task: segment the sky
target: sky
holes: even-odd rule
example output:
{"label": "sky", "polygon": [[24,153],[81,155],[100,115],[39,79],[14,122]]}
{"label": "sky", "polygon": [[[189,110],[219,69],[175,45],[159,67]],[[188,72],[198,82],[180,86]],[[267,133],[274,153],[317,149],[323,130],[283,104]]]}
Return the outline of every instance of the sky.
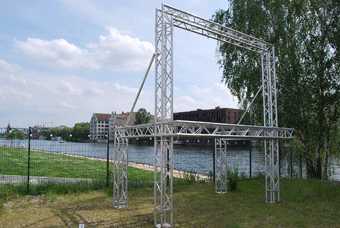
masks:
{"label": "sky", "polygon": [[[163,2],[156,0],[99,0],[61,0],[39,1],[0,0],[0,127],[6,127],[9,121],[12,127],[26,127],[38,125],[55,126],[65,125],[71,127],[76,123],[89,122],[94,113],[126,112],[130,111],[152,56],[155,50],[155,8],[161,8]],[[237,98],[232,96],[222,81],[222,71],[217,63],[219,57],[216,51],[217,41],[189,32],[175,27],[174,32],[174,112],[189,111],[199,109],[212,109],[218,106],[225,108],[238,108]],[[227,2],[220,0],[167,0],[166,4],[209,20],[218,9],[227,9]],[[152,67],[135,109],[144,108],[153,115],[154,108],[155,69]]]}

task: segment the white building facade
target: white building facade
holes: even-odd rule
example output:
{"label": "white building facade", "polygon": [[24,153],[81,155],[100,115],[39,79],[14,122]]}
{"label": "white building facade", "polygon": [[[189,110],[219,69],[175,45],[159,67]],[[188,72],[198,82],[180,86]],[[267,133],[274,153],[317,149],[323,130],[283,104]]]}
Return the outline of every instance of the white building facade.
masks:
{"label": "white building facade", "polygon": [[110,114],[98,113],[94,113],[91,119],[90,124],[90,137],[91,141],[95,141],[102,142],[106,140],[107,140],[107,134],[109,130],[109,121],[111,116]]}
{"label": "white building facade", "polygon": [[[114,131],[116,127],[122,127],[126,125],[126,122],[129,115],[129,112],[125,113],[123,112],[120,114],[115,113],[117,112],[112,112],[111,115],[109,123],[110,135],[110,140],[113,140],[114,138]],[[134,125],[135,119],[135,112],[133,112],[131,116],[127,125]]]}
{"label": "white building facade", "polygon": [[[110,141],[114,139],[114,131],[116,127],[120,127],[125,126],[127,119],[129,115],[129,112],[125,113],[123,111],[120,115],[115,112],[110,113],[112,114],[98,113],[94,113],[91,119],[90,124],[90,137],[91,141],[103,142],[107,140],[107,133],[109,132]],[[128,125],[134,125],[135,119],[135,112],[133,112],[128,123]]]}

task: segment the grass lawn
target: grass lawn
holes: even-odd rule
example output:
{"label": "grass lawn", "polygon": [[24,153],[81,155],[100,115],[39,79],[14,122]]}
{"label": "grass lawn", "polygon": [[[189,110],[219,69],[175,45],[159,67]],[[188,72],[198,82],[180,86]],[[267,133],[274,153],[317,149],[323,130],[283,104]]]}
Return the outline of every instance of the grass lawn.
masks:
{"label": "grass lawn", "polygon": [[[31,151],[30,162],[30,176],[49,177],[74,178],[93,179],[101,179],[105,180],[107,176],[107,165],[106,161],[89,159],[89,158],[72,157],[72,156],[43,152]],[[27,176],[28,160],[28,153],[26,149],[19,149],[0,146],[0,175],[14,175]],[[131,167],[130,166],[128,171],[130,180],[139,179],[152,181],[154,177],[153,172],[145,171]],[[113,178],[113,163],[110,163],[110,177]]]}
{"label": "grass lawn", "polygon": [[[174,186],[174,227],[339,227],[340,221],[340,182],[326,182],[314,180],[292,179],[281,178],[281,202],[277,204],[265,204],[264,179],[260,178],[240,180],[238,191],[225,194],[214,194],[214,184],[208,183],[194,183]],[[129,207],[122,209],[114,209],[112,205],[112,191],[91,191],[84,193],[76,193],[60,195],[56,194],[48,194],[37,196],[24,196],[12,198],[0,199],[0,227],[78,227],[80,223],[87,227],[153,227],[153,189],[149,188],[129,189]]]}

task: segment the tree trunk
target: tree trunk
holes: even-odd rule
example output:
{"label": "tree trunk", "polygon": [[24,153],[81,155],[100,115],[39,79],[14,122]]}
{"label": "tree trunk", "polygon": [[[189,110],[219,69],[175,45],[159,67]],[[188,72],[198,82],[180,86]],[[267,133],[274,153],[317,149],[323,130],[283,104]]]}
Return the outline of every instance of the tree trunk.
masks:
{"label": "tree trunk", "polygon": [[305,144],[304,140],[299,139],[302,145],[303,150],[306,163],[307,177],[307,178],[316,179],[321,179],[322,175],[321,168],[321,162],[320,158],[315,159],[315,163],[313,160],[313,159],[310,146],[308,144]]}
{"label": "tree trunk", "polygon": [[330,142],[330,133],[328,129],[326,131],[325,151],[323,166],[323,180],[327,180],[328,178],[328,162],[329,158]]}
{"label": "tree trunk", "polygon": [[324,145],[324,141],[322,140],[324,135],[322,130],[319,130],[318,139],[318,144],[316,153],[316,157],[314,166],[315,170],[315,176],[311,178],[314,179],[321,179],[322,177],[322,169],[321,156],[321,152]]}

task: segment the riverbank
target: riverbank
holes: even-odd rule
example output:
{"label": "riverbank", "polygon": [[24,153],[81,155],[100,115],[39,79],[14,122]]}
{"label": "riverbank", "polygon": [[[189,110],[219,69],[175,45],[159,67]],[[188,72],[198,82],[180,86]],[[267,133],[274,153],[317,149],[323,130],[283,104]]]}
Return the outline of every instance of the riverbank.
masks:
{"label": "riverbank", "polygon": [[[189,172],[181,170],[175,170],[174,168],[173,173],[173,177],[180,178],[186,178],[191,175],[195,176],[195,180],[198,181],[206,181],[210,178],[209,177],[208,175],[192,172]],[[148,171],[154,172],[154,167],[153,165],[145,164],[140,164],[132,162],[129,162],[129,166],[132,167]]]}
{"label": "riverbank", "polygon": [[[174,227],[337,227],[340,223],[340,182],[282,178],[280,182],[281,200],[280,204],[265,204],[264,182],[262,178],[244,179],[240,181],[238,191],[225,194],[214,194],[214,184],[204,183],[197,183],[174,187]],[[87,227],[154,227],[153,200],[153,188],[141,188],[139,189],[129,189],[129,207],[122,209],[114,209],[112,205],[112,191],[100,190],[83,193],[74,193],[63,195],[50,194],[37,196],[27,196],[11,199],[0,198],[0,227],[79,227],[80,223]]]}

